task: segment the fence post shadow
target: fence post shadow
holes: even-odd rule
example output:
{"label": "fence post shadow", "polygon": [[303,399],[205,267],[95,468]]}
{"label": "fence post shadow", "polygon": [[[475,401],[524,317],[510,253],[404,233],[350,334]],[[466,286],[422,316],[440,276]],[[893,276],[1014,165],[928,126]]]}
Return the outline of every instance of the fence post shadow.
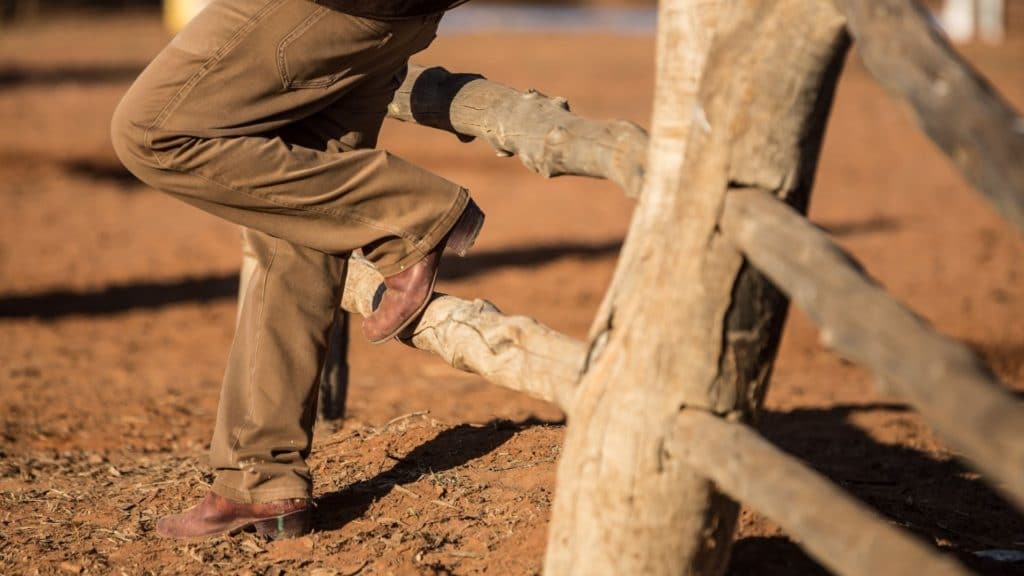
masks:
{"label": "fence post shadow", "polygon": [[[797,457],[896,524],[957,555],[964,564],[982,574],[1006,574],[1011,566],[975,556],[972,551],[994,548],[1016,548],[1024,538],[1024,518],[1000,495],[994,491],[980,478],[957,460],[942,460],[908,446],[881,442],[872,437],[850,419],[854,414],[887,413],[892,419],[891,426],[899,426],[902,418],[918,417],[907,405],[887,403],[840,404],[825,408],[799,408],[787,411],[763,411],[758,428],[765,437],[781,449]],[[829,574],[786,536],[758,535],[737,539],[729,574]],[[1004,537],[995,540],[975,535],[990,531],[995,524]],[[978,530],[978,523],[984,523],[989,529]]]}

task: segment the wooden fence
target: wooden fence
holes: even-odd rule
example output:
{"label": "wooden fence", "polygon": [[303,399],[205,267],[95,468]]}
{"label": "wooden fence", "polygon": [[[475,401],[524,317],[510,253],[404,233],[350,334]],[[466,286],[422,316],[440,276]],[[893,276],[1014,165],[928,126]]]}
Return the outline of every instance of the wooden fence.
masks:
{"label": "wooden fence", "polygon": [[[502,155],[517,155],[529,169],[547,176],[574,174],[610,179],[639,200],[616,273],[587,342],[567,337],[527,317],[506,316],[489,302],[436,294],[406,344],[436,354],[455,367],[559,405],[569,417],[566,443],[560,463],[545,565],[546,574],[718,574],[726,567],[739,501],[777,521],[821,564],[840,574],[966,574],[962,565],[893,525],[793,457],[772,446],[748,425],[764,398],[789,298],[819,324],[823,344],[872,370],[887,388],[915,407],[944,439],[1015,505],[1024,510],[1024,407],[970,349],[937,333],[878,286],[853,259],[804,217],[831,99],[852,36],[868,69],[891,91],[911,104],[923,129],[1007,220],[1024,232],[1024,132],[1021,118],[949,47],[914,0],[797,0],[755,1],[663,0],[660,6],[654,114],[650,136],[632,123],[587,120],[571,113],[564,100],[515,90],[472,74],[452,74],[440,68],[412,68],[390,107],[390,117],[486,141]],[[349,260],[342,309],[367,315],[382,280],[370,263],[355,256]]]}

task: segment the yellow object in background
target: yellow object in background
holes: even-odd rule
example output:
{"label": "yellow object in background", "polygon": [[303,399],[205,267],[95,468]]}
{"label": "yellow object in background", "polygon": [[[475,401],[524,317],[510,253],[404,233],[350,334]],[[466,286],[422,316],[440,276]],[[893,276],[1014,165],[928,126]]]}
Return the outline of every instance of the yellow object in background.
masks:
{"label": "yellow object in background", "polygon": [[172,33],[177,33],[196,15],[211,1],[209,0],[163,0],[163,15],[165,27]]}

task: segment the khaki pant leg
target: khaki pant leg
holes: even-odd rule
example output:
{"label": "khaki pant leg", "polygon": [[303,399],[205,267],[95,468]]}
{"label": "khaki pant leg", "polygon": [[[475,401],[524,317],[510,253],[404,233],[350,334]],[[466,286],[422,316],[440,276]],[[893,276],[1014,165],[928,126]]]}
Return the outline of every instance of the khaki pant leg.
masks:
{"label": "khaki pant leg", "polygon": [[349,16],[305,0],[214,0],[143,72],[117,108],[112,125],[113,142],[120,158],[142,181],[230,221],[315,250],[338,255],[369,245],[369,256],[383,275],[390,275],[421,259],[452,227],[468,201],[468,194],[459,186],[381,150],[320,150],[285,141],[277,132],[329,108],[362,85],[392,78],[410,55],[426,47],[433,38],[437,17],[383,22]]}
{"label": "khaki pant leg", "polygon": [[255,257],[256,264],[243,299],[237,331],[230,351],[211,447],[211,463],[217,474],[213,490],[226,497],[241,502],[265,502],[288,498],[310,498],[311,478],[305,460],[310,451],[316,412],[319,376],[329,331],[340,296],[339,289],[344,260],[252,230],[245,230],[244,236],[247,247]]}
{"label": "khaki pant leg", "polygon": [[[242,296],[237,333],[229,357],[211,449],[211,464],[218,473],[213,490],[236,501],[263,502],[286,498],[307,498],[311,496],[311,476],[306,461],[311,446],[320,372],[326,349],[328,335],[340,297],[343,259],[276,238],[251,229],[243,230],[243,248],[254,264],[246,292]],[[319,113],[277,131],[277,136],[290,145],[337,153],[375,147],[386,106],[402,78],[398,75],[367,80]]]}

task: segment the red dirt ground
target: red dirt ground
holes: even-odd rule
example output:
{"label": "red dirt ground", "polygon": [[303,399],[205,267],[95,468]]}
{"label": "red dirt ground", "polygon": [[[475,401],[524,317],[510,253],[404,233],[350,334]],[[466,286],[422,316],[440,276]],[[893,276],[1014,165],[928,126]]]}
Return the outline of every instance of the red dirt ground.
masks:
{"label": "red dirt ground", "polygon": [[[237,229],[138,184],[120,168],[108,144],[107,122],[120,93],[167,39],[154,14],[127,13],[116,16],[64,18],[3,30],[0,42],[0,193],[7,206],[0,218],[0,570],[12,574],[240,573],[245,574],[536,574],[540,570],[562,428],[560,411],[448,368],[436,359],[398,345],[371,347],[354,338],[348,420],[318,427],[314,461],[320,515],[313,536],[269,545],[246,535],[193,544],[158,540],[153,520],[200,497],[211,477],[204,464],[226,351],[232,335],[240,242]],[[1024,391],[1024,240],[973,193],[918,130],[906,108],[885,94],[852,59],[838,93],[811,212],[812,219],[835,234],[888,289],[943,331],[975,346],[1009,387]],[[824,350],[806,317],[792,313],[761,426],[765,435],[907,529],[987,574],[1024,573],[1024,565],[988,562],[973,554],[984,549],[1024,549],[1024,519],[959,461],[908,406],[875,392],[871,375]],[[474,256],[450,270],[440,289],[467,297],[487,297],[508,313],[527,314],[579,338],[584,336],[613,268],[633,204],[608,183],[572,178],[545,181],[525,171],[515,159],[498,159],[482,144],[461,145],[453,136],[389,123],[382,144],[473,189],[490,219]],[[568,97],[581,115],[647,122],[651,101],[653,38],[585,34],[554,36],[496,34],[443,37],[418,60]],[[774,523],[749,510],[743,513],[730,574],[808,574],[822,571]],[[1024,107],[1024,44],[1019,37],[1003,46],[966,46],[964,52],[1018,108]]]}

